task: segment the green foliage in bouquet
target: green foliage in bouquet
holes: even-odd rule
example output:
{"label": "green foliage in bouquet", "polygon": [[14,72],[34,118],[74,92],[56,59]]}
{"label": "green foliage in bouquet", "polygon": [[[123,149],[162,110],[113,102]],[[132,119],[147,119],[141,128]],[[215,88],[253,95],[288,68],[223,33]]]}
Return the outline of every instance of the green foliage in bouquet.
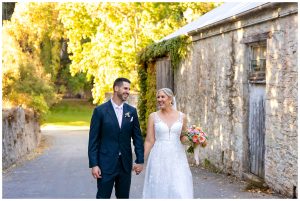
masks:
{"label": "green foliage in bouquet", "polygon": [[188,147],[187,151],[188,153],[192,153],[193,155],[194,151],[194,146],[192,145]]}

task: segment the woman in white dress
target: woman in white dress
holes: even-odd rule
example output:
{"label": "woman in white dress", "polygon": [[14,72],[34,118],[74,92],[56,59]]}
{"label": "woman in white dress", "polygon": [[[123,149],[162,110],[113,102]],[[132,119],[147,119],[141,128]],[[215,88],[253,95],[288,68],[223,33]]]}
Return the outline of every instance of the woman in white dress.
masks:
{"label": "woman in white dress", "polygon": [[193,197],[193,183],[192,176],[187,159],[184,147],[182,143],[188,139],[182,135],[182,130],[186,128],[186,115],[174,109],[175,100],[173,92],[168,88],[163,88],[157,91],[157,100],[159,108],[159,111],[150,114],[147,127],[147,134],[144,145],[145,153],[145,160],[148,156],[148,160],[146,168],[143,192],[143,198],[160,198],[158,199],[170,198],[181,199],[179,198],[192,199]]}

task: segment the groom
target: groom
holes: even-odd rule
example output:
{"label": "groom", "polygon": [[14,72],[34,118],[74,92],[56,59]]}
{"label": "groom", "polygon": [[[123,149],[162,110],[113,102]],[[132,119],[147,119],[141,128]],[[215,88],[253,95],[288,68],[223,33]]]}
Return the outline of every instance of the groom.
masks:
{"label": "groom", "polygon": [[[114,83],[113,86],[114,93],[112,98],[107,102],[95,108],[92,116],[89,135],[88,153],[89,161],[89,167],[92,168],[92,174],[95,179],[97,179],[97,187],[98,189],[96,198],[110,198],[114,184],[115,186],[115,194],[117,198],[129,198],[129,194],[131,181],[131,174],[132,168],[138,174],[143,170],[144,154],[143,140],[141,134],[137,113],[135,108],[125,103],[129,95],[130,89],[130,81],[125,78],[117,78]],[[132,138],[135,149],[136,159],[133,167],[132,160],[131,139]]]}

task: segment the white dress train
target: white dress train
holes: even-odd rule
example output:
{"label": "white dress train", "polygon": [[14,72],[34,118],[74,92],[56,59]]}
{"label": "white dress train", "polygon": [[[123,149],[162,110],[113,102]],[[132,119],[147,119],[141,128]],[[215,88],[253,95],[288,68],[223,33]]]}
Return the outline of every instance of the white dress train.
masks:
{"label": "white dress train", "polygon": [[155,142],[151,150],[149,155],[145,173],[145,178],[143,192],[143,198],[149,199],[154,198],[165,199],[163,198],[184,199],[193,199],[193,183],[192,176],[187,159],[184,147],[181,142],[180,138],[183,122],[181,111],[178,120],[169,128],[167,124],[160,119],[157,113],[155,113],[154,128],[155,126]]}

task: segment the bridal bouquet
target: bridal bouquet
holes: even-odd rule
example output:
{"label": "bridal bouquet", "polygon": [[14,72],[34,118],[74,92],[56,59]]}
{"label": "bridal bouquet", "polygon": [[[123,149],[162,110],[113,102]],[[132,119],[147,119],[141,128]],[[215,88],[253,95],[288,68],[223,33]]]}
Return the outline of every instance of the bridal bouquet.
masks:
{"label": "bridal bouquet", "polygon": [[201,128],[194,125],[190,127],[184,133],[185,137],[186,135],[187,137],[192,144],[188,149],[189,151],[193,152],[193,149],[198,145],[200,145],[202,147],[206,147],[207,143],[207,134],[204,132],[203,132]]}

